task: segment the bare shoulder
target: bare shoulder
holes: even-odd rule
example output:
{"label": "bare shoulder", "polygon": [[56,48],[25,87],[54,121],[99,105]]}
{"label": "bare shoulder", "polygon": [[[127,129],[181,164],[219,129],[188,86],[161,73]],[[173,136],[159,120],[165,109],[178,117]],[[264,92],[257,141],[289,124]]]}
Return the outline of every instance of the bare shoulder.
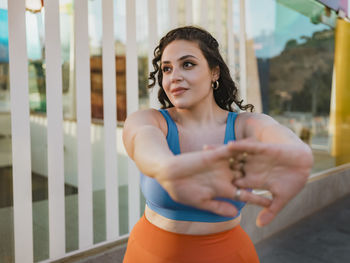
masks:
{"label": "bare shoulder", "polygon": [[263,128],[264,126],[271,125],[278,125],[278,122],[268,115],[260,113],[243,112],[238,114],[235,126],[236,139],[242,139],[248,137],[248,132],[249,134],[251,130],[257,130]]}
{"label": "bare shoulder", "polygon": [[162,115],[158,110],[152,109],[147,109],[145,110],[140,110],[133,113],[128,116],[125,122],[124,127],[124,131],[136,130],[144,126],[154,126],[162,130],[162,132],[166,134],[167,132],[167,126],[166,121]]}

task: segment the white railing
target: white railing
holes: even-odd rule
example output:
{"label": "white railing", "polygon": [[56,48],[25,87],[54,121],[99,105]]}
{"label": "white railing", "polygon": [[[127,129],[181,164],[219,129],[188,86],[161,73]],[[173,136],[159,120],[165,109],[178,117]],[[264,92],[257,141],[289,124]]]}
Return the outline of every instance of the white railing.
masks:
{"label": "white railing", "polygon": [[[127,59],[126,66],[127,95],[127,113],[128,115],[138,109],[139,102],[138,95],[138,79],[134,76],[138,76],[137,50],[136,35],[136,4],[135,0],[126,1],[126,43],[127,41],[126,50],[126,55]],[[128,175],[129,182],[128,186],[129,228],[130,230],[132,228],[138,219],[140,214],[140,192],[135,189],[139,189],[139,177],[137,176],[138,172],[136,166],[129,158],[128,163]]]}
{"label": "white railing", "polygon": [[12,155],[13,169],[13,205],[14,227],[15,253],[16,262],[32,262],[33,258],[33,239],[32,206],[31,172],[30,139],[29,110],[28,73],[25,22],[25,1],[8,1],[8,16],[9,38],[9,57],[10,61],[9,65],[11,108]]}
{"label": "white railing", "polygon": [[62,83],[61,60],[60,32],[59,17],[59,6],[58,1],[45,1],[45,32],[46,84],[48,88],[46,93],[47,109],[47,120],[48,174],[49,230],[49,241],[50,245],[49,250],[50,257],[55,258],[60,256],[65,253],[65,228],[64,171],[64,155],[63,122],[62,99]]}
{"label": "white railing", "polygon": [[[10,76],[11,96],[13,174],[14,240],[15,262],[33,262],[33,235],[32,208],[30,123],[28,79],[28,61],[26,39],[25,0],[8,0]],[[49,260],[62,258],[67,255],[66,251],[64,177],[64,154],[61,57],[59,9],[59,0],[45,0],[45,40],[47,115],[48,181],[49,227]],[[73,253],[83,251],[94,247],[93,238],[93,209],[91,127],[89,39],[88,30],[88,0],[75,0],[74,26],[75,44],[75,62],[77,129],[78,205],[79,249]],[[117,157],[117,150],[123,146],[116,141],[116,86],[114,38],[114,0],[101,0],[102,6],[103,91],[104,111],[104,145],[106,205],[106,242],[116,241],[121,238],[119,229]],[[138,109],[138,72],[136,31],[136,0],[126,0],[126,69],[127,91],[127,115]],[[225,39],[226,53],[230,60],[234,60],[233,14],[232,9],[234,0],[223,0],[219,3],[212,1],[214,17],[220,17],[214,23],[214,33],[221,42]],[[140,196],[138,170],[132,161],[128,162],[128,187],[129,229],[131,229],[140,217]],[[193,14],[198,11],[200,20],[193,23],[209,28],[210,1],[186,0],[183,24],[190,24],[195,20]],[[153,54],[153,50],[159,38],[158,29],[157,0],[148,0],[149,67]],[[178,10],[181,1],[168,0],[170,28],[180,24]],[[150,96],[150,105],[158,108],[157,92],[153,91]],[[222,14],[226,16],[226,30],[223,29]],[[233,71],[234,61],[227,61]],[[244,52],[239,61],[244,64]],[[201,6],[197,10],[194,6]],[[244,33],[240,36],[244,40]]]}
{"label": "white railing", "polygon": [[103,75],[103,82],[104,120],[105,148],[105,164],[106,210],[106,237],[107,241],[117,239],[119,235],[119,222],[118,199],[118,177],[116,176],[118,163],[116,148],[109,146],[116,145],[115,126],[116,128],[116,94],[115,90],[116,84],[115,74],[116,70],[114,57],[115,57],[114,45],[113,4],[113,0],[108,1],[102,1],[103,36],[102,43]]}

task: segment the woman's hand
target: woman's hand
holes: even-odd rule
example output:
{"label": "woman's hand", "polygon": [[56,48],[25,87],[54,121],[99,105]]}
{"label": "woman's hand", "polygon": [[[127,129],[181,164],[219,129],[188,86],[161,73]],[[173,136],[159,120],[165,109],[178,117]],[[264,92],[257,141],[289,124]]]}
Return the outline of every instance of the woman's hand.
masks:
{"label": "woman's hand", "polygon": [[[209,211],[224,216],[235,216],[238,212],[234,205],[229,203],[215,198],[225,198],[234,199],[236,195],[237,187],[232,184],[234,177],[234,173],[230,168],[229,159],[235,150],[227,145],[222,145],[214,148],[196,152],[186,153],[171,157],[168,162],[165,162],[163,167],[158,174],[154,176],[157,180],[175,201]],[[270,205],[271,201],[267,198],[255,195],[249,192],[245,192],[243,201],[247,201],[265,207]]]}
{"label": "woman's hand", "polygon": [[245,158],[244,170],[245,176],[233,182],[237,187],[244,188],[265,189],[271,192],[273,198],[271,204],[260,212],[257,219],[257,226],[263,226],[271,222],[280,211],[295,195],[301,191],[307,181],[313,162],[311,150],[306,144],[299,143],[293,144],[280,144],[262,143],[255,140],[247,139],[228,144],[235,153],[236,159],[245,152],[248,154]]}

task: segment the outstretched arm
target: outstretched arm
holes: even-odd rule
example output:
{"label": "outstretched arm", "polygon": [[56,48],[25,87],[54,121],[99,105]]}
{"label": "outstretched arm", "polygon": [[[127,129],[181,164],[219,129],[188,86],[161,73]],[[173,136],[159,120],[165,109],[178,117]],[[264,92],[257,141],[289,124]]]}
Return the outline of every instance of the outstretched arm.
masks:
{"label": "outstretched arm", "polygon": [[161,115],[158,111],[152,109],[150,110],[139,111],[129,115],[125,122],[123,132],[123,140],[125,148],[130,158],[135,161],[136,165],[142,173],[151,177],[155,177],[162,172],[164,166],[173,156],[167,144],[166,138],[167,128],[162,122]]}

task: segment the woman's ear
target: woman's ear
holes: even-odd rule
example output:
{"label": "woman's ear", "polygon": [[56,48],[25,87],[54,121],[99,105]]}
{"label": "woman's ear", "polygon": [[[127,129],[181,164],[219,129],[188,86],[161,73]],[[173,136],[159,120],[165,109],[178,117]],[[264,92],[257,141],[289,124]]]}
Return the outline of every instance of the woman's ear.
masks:
{"label": "woman's ear", "polygon": [[219,79],[220,75],[220,68],[221,67],[217,66],[215,67],[211,70],[212,74],[212,78],[214,82],[215,81]]}

